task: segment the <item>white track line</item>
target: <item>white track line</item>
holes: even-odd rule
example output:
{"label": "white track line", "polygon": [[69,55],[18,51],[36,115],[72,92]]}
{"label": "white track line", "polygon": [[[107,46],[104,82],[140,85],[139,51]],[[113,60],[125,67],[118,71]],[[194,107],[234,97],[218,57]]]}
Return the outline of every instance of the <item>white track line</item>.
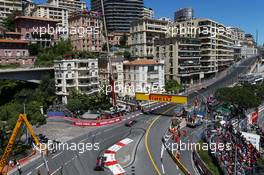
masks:
{"label": "white track line", "polygon": [[52,157],[52,159],[53,159],[62,154],[64,152],[61,152],[57,154]]}
{"label": "white track line", "polygon": [[45,164],[43,163],[41,164],[37,167],[35,168],[36,170],[43,166]]}
{"label": "white track line", "polygon": [[50,174],[52,175],[59,171],[62,167],[60,167],[57,169],[52,173]]}

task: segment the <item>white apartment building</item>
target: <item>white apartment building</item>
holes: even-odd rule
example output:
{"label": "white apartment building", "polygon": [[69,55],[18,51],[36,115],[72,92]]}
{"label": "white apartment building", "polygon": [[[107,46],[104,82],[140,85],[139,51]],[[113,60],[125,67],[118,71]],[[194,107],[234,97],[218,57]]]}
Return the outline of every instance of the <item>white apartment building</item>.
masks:
{"label": "white apartment building", "polygon": [[146,92],[144,93],[150,92],[154,93],[161,92],[165,85],[164,74],[164,62],[162,61],[150,59],[140,59],[129,62],[124,62],[124,91],[125,95],[135,96],[135,92]]}
{"label": "white apartment building", "polygon": [[154,10],[151,8],[144,7],[143,12],[143,18],[154,19]]}
{"label": "white apartment building", "polygon": [[193,19],[184,21],[176,22],[170,25],[168,30],[169,36],[178,36],[190,38],[199,38],[201,41],[201,58],[200,60],[202,73],[203,71],[206,79],[213,76],[218,72],[224,70],[232,64],[234,60],[234,42],[233,38],[232,33],[229,28],[226,27],[222,24],[209,19],[200,19]]}
{"label": "white apartment building", "polygon": [[98,59],[75,59],[69,58],[71,59],[67,59],[59,60],[54,62],[55,78],[56,93],[61,99],[64,104],[67,104],[67,98],[71,92],[71,91],[76,90],[82,93],[88,94],[92,94],[97,92],[99,91],[98,70]]}
{"label": "white apartment building", "polygon": [[44,5],[36,5],[32,12],[32,16],[42,17],[49,18],[57,20],[61,21],[57,24],[60,26],[66,28],[68,28],[68,10],[67,8],[59,7],[52,5],[46,4],[42,4]]}
{"label": "white apartment building", "polygon": [[57,7],[60,7],[68,9],[69,13],[70,16],[71,14],[72,13],[78,11],[82,11],[86,9],[86,2],[79,0],[48,0],[47,4],[53,5]]}
{"label": "white apartment building", "polygon": [[0,21],[5,18],[14,11],[22,11],[22,0],[0,0]]}
{"label": "white apartment building", "polygon": [[168,22],[166,21],[157,20],[153,19],[149,19],[145,18],[131,23],[130,31],[131,39],[130,47],[132,56],[134,57],[141,58],[153,58],[154,44],[154,40],[157,38],[164,38],[166,34]]}

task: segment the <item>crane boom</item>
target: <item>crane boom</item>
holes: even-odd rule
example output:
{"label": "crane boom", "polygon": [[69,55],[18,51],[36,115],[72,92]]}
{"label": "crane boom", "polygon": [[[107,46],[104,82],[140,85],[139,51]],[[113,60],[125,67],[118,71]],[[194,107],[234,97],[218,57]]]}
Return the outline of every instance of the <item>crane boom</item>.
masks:
{"label": "crane boom", "polygon": [[0,174],[2,174],[5,166],[6,166],[9,156],[11,153],[13,149],[14,144],[18,133],[23,123],[24,122],[28,130],[33,138],[33,139],[37,146],[40,146],[40,143],[33,130],[25,114],[20,114],[18,118],[17,122],[10,138],[7,147],[5,149],[4,153],[1,158],[0,163]]}

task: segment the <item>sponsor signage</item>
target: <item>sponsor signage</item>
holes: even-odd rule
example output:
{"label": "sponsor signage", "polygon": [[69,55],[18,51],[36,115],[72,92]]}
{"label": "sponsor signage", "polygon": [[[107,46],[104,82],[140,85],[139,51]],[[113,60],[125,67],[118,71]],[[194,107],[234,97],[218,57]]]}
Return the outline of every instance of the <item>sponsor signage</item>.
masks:
{"label": "sponsor signage", "polygon": [[168,102],[182,104],[186,104],[187,102],[187,96],[174,95],[160,94],[150,94],[140,93],[136,93],[136,100],[143,101],[153,101],[164,102]]}
{"label": "sponsor signage", "polygon": [[259,152],[260,146],[260,136],[256,134],[244,132],[242,132],[242,134],[245,138],[248,142],[249,141]]}

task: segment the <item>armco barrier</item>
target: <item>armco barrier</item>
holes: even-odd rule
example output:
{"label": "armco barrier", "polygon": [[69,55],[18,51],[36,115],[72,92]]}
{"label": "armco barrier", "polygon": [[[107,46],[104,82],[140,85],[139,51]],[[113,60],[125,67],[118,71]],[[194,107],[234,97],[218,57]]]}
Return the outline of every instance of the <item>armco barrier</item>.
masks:
{"label": "armco barrier", "polygon": [[122,121],[122,119],[120,116],[119,118],[111,119],[113,120],[101,121],[75,121],[74,124],[76,126],[103,126],[111,124],[117,123]]}
{"label": "armco barrier", "polygon": [[194,163],[198,170],[200,174],[207,175],[213,175],[213,174],[206,165],[201,159],[197,152],[195,151],[193,151],[193,159]]}
{"label": "armco barrier", "polygon": [[187,169],[180,161],[172,152],[169,148],[165,146],[165,141],[163,137],[162,140],[162,141],[165,147],[165,148],[170,156],[180,169],[185,175],[190,175],[190,173]]}
{"label": "armco barrier", "polygon": [[103,126],[116,123],[121,122],[123,118],[121,117],[117,117],[112,119],[106,120],[83,120],[75,118],[69,117],[53,116],[52,117],[48,117],[49,120],[58,121],[70,122],[72,125],[77,126]]}

